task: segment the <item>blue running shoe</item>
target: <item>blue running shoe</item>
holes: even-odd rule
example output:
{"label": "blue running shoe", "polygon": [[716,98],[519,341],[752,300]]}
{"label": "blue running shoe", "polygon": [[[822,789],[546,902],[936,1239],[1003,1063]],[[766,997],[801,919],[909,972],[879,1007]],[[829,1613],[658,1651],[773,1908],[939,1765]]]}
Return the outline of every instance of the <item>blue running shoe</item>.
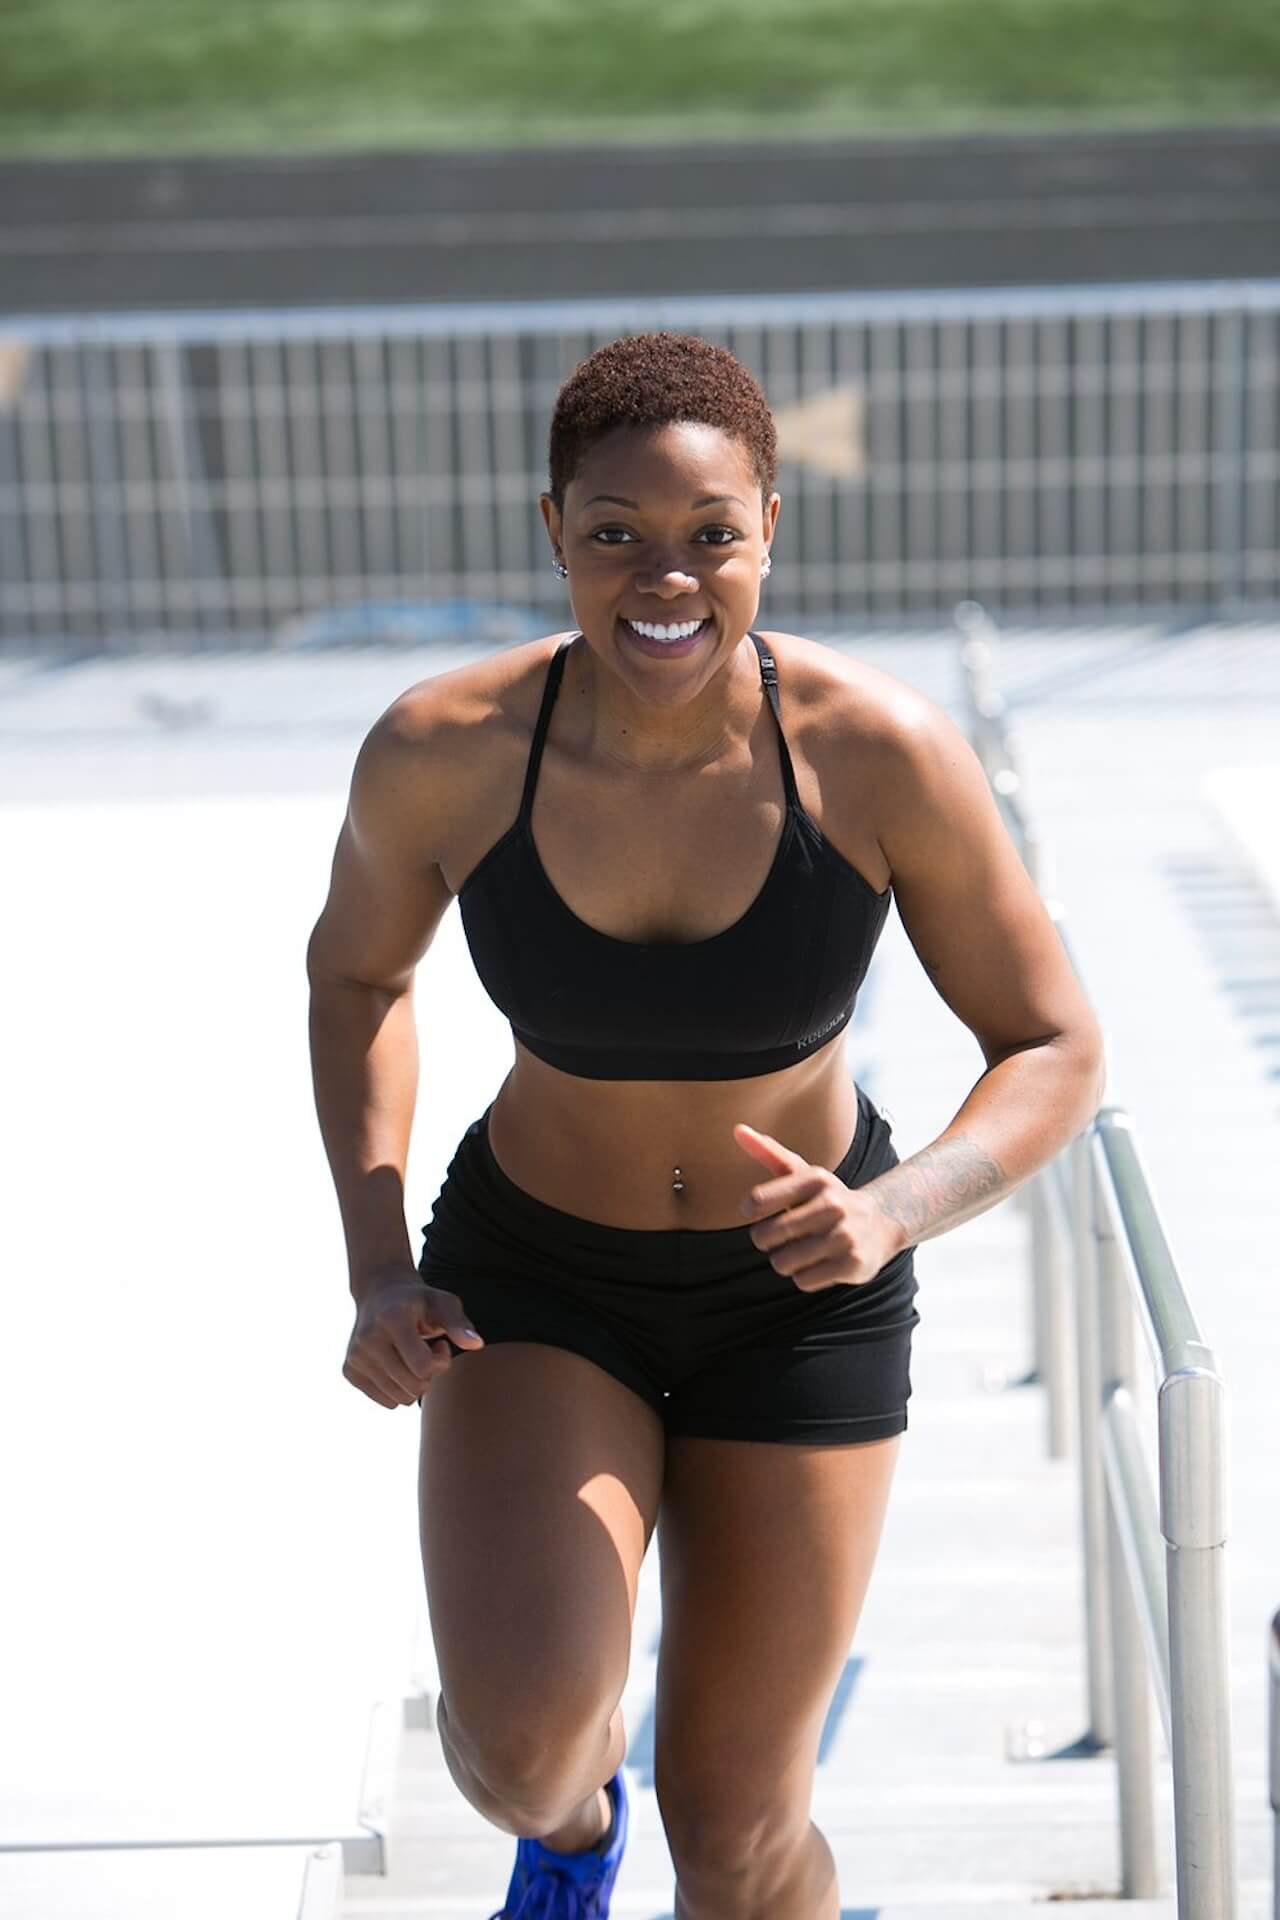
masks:
{"label": "blue running shoe", "polygon": [[607,1920],[611,1895],[625,1847],[628,1825],[628,1799],[624,1773],[621,1766],[607,1787],[613,1806],[613,1835],[606,1851],[591,1849],[578,1853],[560,1853],[548,1848],[535,1838],[518,1838],[516,1863],[502,1910],[489,1920]]}

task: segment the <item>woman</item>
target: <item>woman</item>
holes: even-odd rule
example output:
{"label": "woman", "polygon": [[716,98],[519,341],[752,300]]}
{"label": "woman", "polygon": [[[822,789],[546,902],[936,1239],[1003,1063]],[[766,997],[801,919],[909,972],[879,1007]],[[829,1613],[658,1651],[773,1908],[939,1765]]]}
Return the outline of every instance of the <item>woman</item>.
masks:
{"label": "woman", "polygon": [[[393,704],[360,751],[327,901],[310,945],[316,1102],[344,1219],[356,1316],[343,1374],[381,1407],[422,1403],[421,1537],[441,1683],[438,1729],[450,1773],[472,1805],[519,1841],[503,1916],[605,1916],[627,1834],[622,1697],[641,1560],[658,1527],[663,1621],[657,1680],[655,1790],[676,1871],[678,1920],[836,1920],[840,1905],[831,1851],[809,1817],[818,1741],[871,1574],[906,1414],[916,1245],[988,1209],[1061,1149],[1097,1111],[1103,1075],[1100,1034],[966,743],[941,710],[894,678],[797,636],[751,632],[778,514],[773,426],[761,388],[731,354],[693,338],[657,333],[601,347],[565,383],[554,411],[544,520],[579,628],[428,679]],[[415,1269],[403,1211],[403,1177],[416,1085],[412,974],[455,893],[480,979],[514,1025],[515,1065],[454,1154]],[[939,1138],[900,1164],[884,1117],[846,1075],[841,1039],[892,895],[933,985],[979,1041],[988,1066]]]}

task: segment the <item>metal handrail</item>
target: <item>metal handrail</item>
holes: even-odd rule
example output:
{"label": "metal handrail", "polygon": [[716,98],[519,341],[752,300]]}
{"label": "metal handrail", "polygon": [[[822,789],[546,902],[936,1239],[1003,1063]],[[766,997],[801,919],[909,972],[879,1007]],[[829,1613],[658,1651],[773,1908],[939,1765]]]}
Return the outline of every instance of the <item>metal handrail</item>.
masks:
{"label": "metal handrail", "polygon": [[[1125,1109],[1107,1105],[1068,1147],[1029,1181],[1036,1374],[1047,1388],[1049,1454],[1063,1456],[1072,1371],[1075,1377],[1090,1727],[1081,1748],[1116,1750],[1123,1896],[1137,1899],[1158,1893],[1149,1691],[1154,1690],[1172,1762],[1178,1920],[1235,1920],[1237,1897],[1224,1570],[1226,1526],[1225,1387],[1180,1278]],[[1005,705],[994,682],[995,627],[981,607],[966,602],[956,612],[969,733],[1013,842],[1042,894],[1046,855],[1031,826],[1022,777],[1012,754]],[[1142,1327],[1157,1381],[1159,1487],[1153,1490],[1133,1395],[1135,1322]],[[1277,1813],[1277,1920],[1280,1916],[1280,1613],[1272,1641],[1272,1801]],[[1066,938],[1061,904],[1047,901],[1077,979],[1083,978]],[[1074,1281],[1074,1317],[1067,1304]]]}
{"label": "metal handrail", "polygon": [[1099,1114],[1092,1140],[1096,1177],[1105,1184],[1120,1227],[1119,1242],[1128,1267],[1134,1301],[1155,1362],[1168,1374],[1185,1364],[1189,1348],[1213,1360],[1200,1335],[1191,1305],[1178,1273],[1152,1192],[1139,1165],[1130,1117],[1121,1109],[1108,1109]]}

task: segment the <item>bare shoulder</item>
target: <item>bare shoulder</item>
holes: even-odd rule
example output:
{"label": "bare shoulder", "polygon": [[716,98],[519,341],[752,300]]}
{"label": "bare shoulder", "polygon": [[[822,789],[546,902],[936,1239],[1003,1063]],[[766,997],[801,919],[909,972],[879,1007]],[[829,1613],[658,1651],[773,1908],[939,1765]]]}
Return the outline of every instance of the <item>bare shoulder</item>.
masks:
{"label": "bare shoulder", "polygon": [[805,753],[819,760],[856,748],[861,761],[873,754],[879,773],[892,762],[902,765],[951,737],[964,738],[944,710],[926,695],[897,676],[833,646],[786,632],[761,632],[777,657],[784,715],[790,736],[794,735]]}
{"label": "bare shoulder", "polygon": [[353,807],[359,800],[379,824],[400,820],[418,838],[423,850],[436,862],[452,846],[458,826],[484,812],[486,796],[508,790],[513,770],[526,756],[550,659],[563,635],[556,634],[482,657],[418,681],[398,696],[376,721],[360,749],[353,786]]}
{"label": "bare shoulder", "polygon": [[416,682],[396,698],[375,724],[370,736],[388,753],[428,749],[436,755],[474,747],[507,724],[523,727],[530,697],[536,714],[543,675],[557,644],[569,635],[555,634],[484,656]]}

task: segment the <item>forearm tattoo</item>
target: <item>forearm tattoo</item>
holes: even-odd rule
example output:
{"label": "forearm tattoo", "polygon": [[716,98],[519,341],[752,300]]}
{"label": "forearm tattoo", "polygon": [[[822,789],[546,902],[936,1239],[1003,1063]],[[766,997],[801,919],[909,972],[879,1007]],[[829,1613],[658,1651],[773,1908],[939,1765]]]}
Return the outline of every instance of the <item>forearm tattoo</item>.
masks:
{"label": "forearm tattoo", "polygon": [[926,1147],[880,1177],[870,1187],[882,1211],[902,1226],[912,1244],[955,1225],[992,1205],[1011,1185],[1002,1167],[983,1149],[960,1133],[937,1145]]}

